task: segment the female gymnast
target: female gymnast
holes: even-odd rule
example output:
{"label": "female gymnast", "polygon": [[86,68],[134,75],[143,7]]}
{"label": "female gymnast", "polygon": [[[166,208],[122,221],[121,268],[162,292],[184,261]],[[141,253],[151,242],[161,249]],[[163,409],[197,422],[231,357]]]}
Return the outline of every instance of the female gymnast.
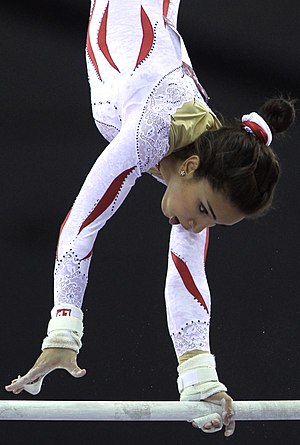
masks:
{"label": "female gymnast", "polygon": [[270,208],[274,191],[280,172],[279,161],[270,146],[273,134],[285,131],[294,120],[294,102],[283,98],[269,100],[258,111],[243,116],[237,127],[224,127],[207,104],[207,95],[197,80],[183,42],[176,28],[180,0],[92,0],[87,37],[86,53],[93,117],[99,130],[109,143],[92,168],[61,228],[58,242],[54,278],[54,303],[46,337],[43,342],[41,355],[27,374],[14,380],[5,389],[18,395],[23,389],[35,395],[40,391],[43,379],[49,372],[59,368],[66,369],[73,377],[82,377],[87,372],[76,364],[83,331],[83,314],[81,310],[94,243],[99,231],[118,209],[139,177],[147,172],[167,186],[160,208],[171,224],[169,253],[165,292],[168,326],[178,359],[178,388],[181,400],[206,400],[223,405],[223,417],[216,414],[195,419],[192,424],[206,432],[219,431],[225,424],[225,436],[231,435],[234,430],[232,400],[225,385],[219,382],[214,357],[210,352],[209,335],[210,311],[210,294],[205,273],[205,259],[207,248],[208,228],[217,224],[234,225],[243,219],[260,215]]}

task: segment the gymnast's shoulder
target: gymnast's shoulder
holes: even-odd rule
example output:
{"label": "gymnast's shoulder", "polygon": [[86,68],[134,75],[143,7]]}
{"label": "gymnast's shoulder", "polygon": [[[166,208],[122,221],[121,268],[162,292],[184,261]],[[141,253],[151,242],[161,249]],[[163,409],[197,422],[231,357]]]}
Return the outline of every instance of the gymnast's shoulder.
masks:
{"label": "gymnast's shoulder", "polygon": [[[171,120],[169,138],[169,149],[165,156],[166,157],[186,147],[192,143],[204,132],[210,130],[216,130],[222,127],[222,124],[213,112],[205,102],[200,100],[195,99],[185,103],[182,107],[178,108],[174,115],[171,116]],[[163,179],[157,166],[150,169],[149,173],[158,178]]]}
{"label": "gymnast's shoulder", "polygon": [[194,100],[187,102],[181,107],[176,112],[171,118],[170,132],[169,137],[169,148],[168,155],[183,148],[192,143],[204,132],[210,130],[216,130],[221,128],[222,124],[213,112],[205,102],[195,99]]}

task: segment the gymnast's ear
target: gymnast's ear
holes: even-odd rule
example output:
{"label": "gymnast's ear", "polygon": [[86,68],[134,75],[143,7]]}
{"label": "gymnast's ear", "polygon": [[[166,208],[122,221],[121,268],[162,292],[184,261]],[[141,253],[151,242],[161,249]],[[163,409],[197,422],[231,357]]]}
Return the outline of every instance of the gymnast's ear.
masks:
{"label": "gymnast's ear", "polygon": [[181,164],[180,171],[186,171],[184,172],[188,175],[190,174],[192,175],[199,166],[200,164],[200,159],[198,155],[194,154],[185,159],[183,163]]}

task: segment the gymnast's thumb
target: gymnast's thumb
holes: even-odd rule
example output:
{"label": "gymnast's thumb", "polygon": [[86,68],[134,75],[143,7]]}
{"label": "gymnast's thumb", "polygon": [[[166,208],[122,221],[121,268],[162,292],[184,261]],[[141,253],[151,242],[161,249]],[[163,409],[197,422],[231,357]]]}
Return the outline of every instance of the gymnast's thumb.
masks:
{"label": "gymnast's thumb", "polygon": [[86,375],[86,370],[84,369],[79,368],[77,365],[76,367],[71,370],[68,370],[71,375],[76,378],[78,378],[82,377]]}

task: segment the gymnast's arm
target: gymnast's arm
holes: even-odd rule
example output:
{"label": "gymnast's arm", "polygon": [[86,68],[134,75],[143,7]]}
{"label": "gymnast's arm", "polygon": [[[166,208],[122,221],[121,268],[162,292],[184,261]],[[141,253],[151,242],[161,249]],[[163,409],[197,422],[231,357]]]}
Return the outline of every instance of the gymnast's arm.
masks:
{"label": "gymnast's arm", "polygon": [[51,319],[48,326],[48,334],[43,343],[42,348],[43,352],[28,373],[12,382],[6,389],[16,394],[20,393],[24,389],[32,394],[37,394],[41,388],[42,381],[46,374],[58,368],[66,369],[73,377],[80,377],[85,375],[85,370],[78,367],[77,362],[77,355],[81,346],[81,339],[83,332],[83,316],[81,308],[88,279],[88,272],[93,252],[93,246],[99,231],[120,206],[125,199],[136,180],[142,174],[136,150],[134,128],[124,127],[99,157],[89,173],[73,206],[62,225],[58,242],[55,266],[54,293],[54,307],[51,312]]}
{"label": "gymnast's arm", "polygon": [[224,414],[222,420],[216,416],[211,419],[201,418],[193,420],[193,424],[206,432],[219,431],[224,423],[226,436],[232,435],[234,428],[232,400],[227,393],[227,388],[219,382],[216,370],[215,358],[210,351],[209,331],[210,327],[211,299],[205,269],[205,259],[208,246],[208,228],[200,233],[194,233],[185,229],[180,225],[173,225],[171,231],[168,260],[168,266],[165,293],[168,324],[169,331],[179,363],[177,383],[181,401],[195,401],[204,400],[219,404],[224,404],[223,408]]}

